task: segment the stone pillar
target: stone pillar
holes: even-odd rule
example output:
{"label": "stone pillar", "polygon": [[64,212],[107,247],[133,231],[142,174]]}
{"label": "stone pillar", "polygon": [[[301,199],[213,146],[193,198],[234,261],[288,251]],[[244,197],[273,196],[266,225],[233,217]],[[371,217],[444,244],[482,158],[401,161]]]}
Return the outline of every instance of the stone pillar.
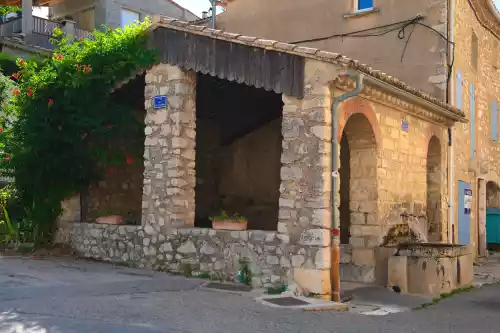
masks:
{"label": "stone pillar", "polygon": [[65,20],[62,22],[63,26],[63,31],[66,36],[67,40],[71,40],[75,39],[76,33],[76,24],[74,21],[70,20]]}
{"label": "stone pillar", "polygon": [[306,97],[302,100],[293,97],[283,96],[284,105],[282,131],[283,143],[280,196],[279,207],[278,238],[289,240],[294,249],[290,253],[292,269],[292,278],[302,288],[312,293],[324,295],[330,294],[330,269],[331,265],[330,236],[332,203],[330,199],[331,187],[331,97],[329,88],[327,83],[311,82],[308,88]]}
{"label": "stone pillar", "polygon": [[31,35],[33,31],[33,13],[32,15],[33,9],[33,0],[22,0],[22,33],[26,36]]}
{"label": "stone pillar", "polygon": [[[145,164],[143,198],[143,223],[146,233],[154,231],[168,234],[168,229],[194,225],[195,203],[195,127],[196,118],[195,105],[196,76],[194,72],[188,72],[176,67],[165,64],[159,64],[149,70],[146,76],[145,107],[147,111],[145,126],[145,151],[144,160]],[[155,96],[167,96],[167,106],[163,108],[155,108]]]}

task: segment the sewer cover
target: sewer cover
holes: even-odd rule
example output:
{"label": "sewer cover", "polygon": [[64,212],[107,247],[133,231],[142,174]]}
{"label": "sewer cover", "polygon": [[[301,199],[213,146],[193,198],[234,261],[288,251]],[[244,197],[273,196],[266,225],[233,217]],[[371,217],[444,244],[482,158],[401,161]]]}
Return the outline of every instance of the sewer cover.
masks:
{"label": "sewer cover", "polygon": [[309,305],[310,303],[304,301],[293,297],[282,297],[278,298],[273,298],[263,299],[267,302],[280,306],[298,306]]}
{"label": "sewer cover", "polygon": [[215,289],[230,291],[234,291],[247,292],[251,291],[251,287],[244,285],[227,284],[219,283],[208,283],[208,284],[204,286],[204,288]]}

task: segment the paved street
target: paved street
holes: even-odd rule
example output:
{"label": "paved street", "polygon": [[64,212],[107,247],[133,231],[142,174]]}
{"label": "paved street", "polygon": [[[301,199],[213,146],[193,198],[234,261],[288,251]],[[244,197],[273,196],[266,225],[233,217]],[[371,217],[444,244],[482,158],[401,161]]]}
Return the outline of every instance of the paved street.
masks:
{"label": "paved street", "polygon": [[159,332],[339,332],[428,332],[481,333],[498,332],[498,318],[500,311],[500,285],[487,286],[456,296],[428,309],[377,317],[335,312],[304,312],[300,310],[285,310],[263,306],[248,297],[220,292],[199,290],[199,286],[206,281],[170,276],[160,273],[116,267],[106,264],[60,259],[33,260],[14,258],[1,258],[0,265],[0,332],[66,333],[79,332],[142,332],[146,333]]}

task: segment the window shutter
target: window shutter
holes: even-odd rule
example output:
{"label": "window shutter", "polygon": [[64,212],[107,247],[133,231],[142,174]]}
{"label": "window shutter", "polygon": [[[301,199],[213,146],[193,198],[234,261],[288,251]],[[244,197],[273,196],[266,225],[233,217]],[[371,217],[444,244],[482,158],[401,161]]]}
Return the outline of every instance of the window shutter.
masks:
{"label": "window shutter", "polygon": [[463,110],[463,84],[462,73],[458,72],[456,75],[456,107],[461,110]]}
{"label": "window shutter", "polygon": [[470,85],[470,122],[469,120],[470,128],[470,155],[472,160],[476,159],[475,158],[475,135],[476,137],[475,128],[475,117],[476,119],[475,112],[475,86],[472,82]]}
{"label": "window shutter", "polygon": [[493,100],[491,106],[491,111],[490,115],[491,119],[490,124],[491,122],[491,136],[492,140],[497,142],[498,140],[498,104],[496,100]]}

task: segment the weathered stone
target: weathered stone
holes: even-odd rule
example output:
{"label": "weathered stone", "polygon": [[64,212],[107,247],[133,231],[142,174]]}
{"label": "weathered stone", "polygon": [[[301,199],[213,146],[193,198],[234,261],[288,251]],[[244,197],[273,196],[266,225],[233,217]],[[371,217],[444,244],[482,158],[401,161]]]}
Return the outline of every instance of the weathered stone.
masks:
{"label": "weathered stone", "polygon": [[280,262],[278,257],[276,256],[267,256],[266,260],[266,264],[267,263],[271,265],[278,265]]}
{"label": "weathered stone", "polygon": [[193,242],[189,240],[182,244],[177,250],[180,253],[187,254],[192,253],[196,253],[196,248]]}
{"label": "weathered stone", "polygon": [[292,267],[300,267],[304,264],[305,260],[305,259],[303,255],[296,255],[292,256]]}
{"label": "weathered stone", "polygon": [[302,231],[300,238],[299,243],[304,245],[315,246],[325,246],[329,244],[329,233],[327,229],[310,229],[303,232]]}
{"label": "weathered stone", "polygon": [[201,247],[200,252],[201,254],[210,255],[214,254],[216,252],[215,248],[214,248],[210,245],[206,243]]}

